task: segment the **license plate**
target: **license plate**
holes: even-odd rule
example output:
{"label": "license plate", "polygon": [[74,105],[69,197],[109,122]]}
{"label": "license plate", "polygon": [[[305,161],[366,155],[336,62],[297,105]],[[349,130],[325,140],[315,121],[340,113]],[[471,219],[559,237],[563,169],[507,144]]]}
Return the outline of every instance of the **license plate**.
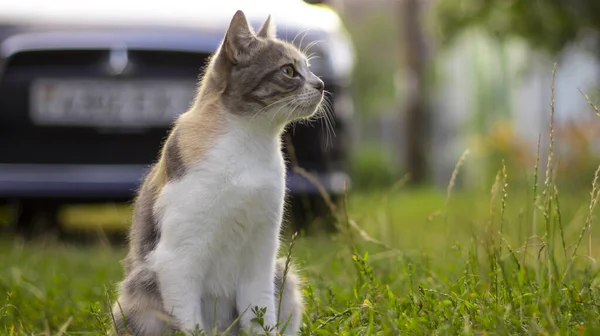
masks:
{"label": "license plate", "polygon": [[30,113],[32,121],[37,125],[56,126],[88,126],[111,127],[154,127],[170,125],[177,116],[187,110],[193,100],[196,86],[193,81],[177,81],[173,80],[151,81],[110,81],[88,80],[63,80],[41,79],[34,82],[31,88]]}

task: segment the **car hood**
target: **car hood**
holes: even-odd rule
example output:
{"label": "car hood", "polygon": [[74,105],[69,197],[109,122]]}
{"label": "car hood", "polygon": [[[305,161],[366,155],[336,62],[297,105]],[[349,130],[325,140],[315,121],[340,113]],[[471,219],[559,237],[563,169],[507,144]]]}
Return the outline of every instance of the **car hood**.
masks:
{"label": "car hood", "polygon": [[89,27],[116,26],[165,27],[225,31],[235,11],[239,9],[243,10],[251,24],[257,29],[270,14],[278,26],[286,29],[299,30],[303,29],[333,32],[341,28],[341,23],[338,15],[328,7],[308,4],[302,0],[222,0],[218,1],[198,0],[178,0],[162,1],[128,0],[79,1],[65,0],[22,0],[18,1],[7,1],[0,4],[0,24],[29,26],[64,27],[80,26]]}

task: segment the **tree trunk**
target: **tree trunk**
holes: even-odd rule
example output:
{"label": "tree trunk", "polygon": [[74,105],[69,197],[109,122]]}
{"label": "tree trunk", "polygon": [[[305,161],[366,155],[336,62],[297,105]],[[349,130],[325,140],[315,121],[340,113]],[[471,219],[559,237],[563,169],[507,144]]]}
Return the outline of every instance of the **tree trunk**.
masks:
{"label": "tree trunk", "polygon": [[419,0],[403,0],[400,7],[401,11],[401,20],[403,24],[403,40],[404,60],[409,88],[405,108],[405,130],[404,134],[406,141],[405,161],[411,182],[414,186],[422,184],[427,180],[429,173],[428,164],[429,142],[430,144],[428,115],[426,97],[427,86],[426,77],[427,52],[421,17],[423,1]]}

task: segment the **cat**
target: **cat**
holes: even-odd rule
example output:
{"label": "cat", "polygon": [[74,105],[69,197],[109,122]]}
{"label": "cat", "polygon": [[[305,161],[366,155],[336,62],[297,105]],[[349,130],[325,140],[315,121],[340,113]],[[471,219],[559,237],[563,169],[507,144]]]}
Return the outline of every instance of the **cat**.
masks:
{"label": "cat", "polygon": [[[264,326],[286,325],[284,335],[296,335],[300,329],[304,305],[296,270],[290,266],[284,277],[285,260],[276,258],[284,207],[285,185],[285,167],[281,149],[281,136],[286,125],[294,121],[312,118],[323,104],[324,82],[311,72],[306,56],[296,46],[276,38],[276,29],[270,15],[258,31],[254,32],[242,11],[236,11],[220,45],[210,58],[190,109],[178,117],[162,147],[158,161],[153,165],[136,193],[128,254],[124,260],[125,279],[119,283],[119,294],[112,311],[115,324],[114,333],[151,336],[173,331],[188,332],[197,328],[210,333],[214,330],[222,332],[229,328],[229,334],[264,332]],[[258,324],[252,310],[256,307],[266,308],[263,327]]]}

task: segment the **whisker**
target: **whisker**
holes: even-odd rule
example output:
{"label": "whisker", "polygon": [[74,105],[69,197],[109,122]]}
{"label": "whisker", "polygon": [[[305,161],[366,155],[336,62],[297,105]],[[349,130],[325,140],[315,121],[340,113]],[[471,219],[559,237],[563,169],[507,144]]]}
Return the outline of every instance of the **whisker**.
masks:
{"label": "whisker", "polygon": [[311,54],[307,56],[307,61],[309,62],[314,59],[318,59],[321,58],[320,55],[316,55],[316,52],[315,52],[311,53]]}
{"label": "whisker", "polygon": [[[320,124],[321,128],[321,132],[322,134],[326,134],[327,133],[326,128],[327,127],[326,122],[321,122]],[[320,117],[319,115],[321,114],[322,102],[317,108],[317,110],[315,114],[315,119],[319,119]]]}
{"label": "whisker", "polygon": [[330,92],[326,90],[324,92],[324,105],[322,102],[322,106],[326,109],[326,111],[329,115],[330,118],[331,116],[332,125],[335,125],[335,117],[333,107],[333,103],[332,99],[333,99],[331,92]]}
{"label": "whisker", "polygon": [[333,146],[333,139],[336,135],[335,130],[335,122],[336,122],[334,113],[333,109],[333,105],[330,98],[328,97],[326,101],[326,104],[322,105],[324,110],[324,116],[325,114],[327,121],[328,119],[328,131],[327,136],[329,140],[330,145]]}
{"label": "whisker", "polygon": [[[288,112],[294,110],[294,107],[297,102],[295,101],[297,100],[294,100],[284,106],[289,107],[288,111],[285,116],[284,119],[287,121],[291,112]],[[281,107],[273,116],[272,120],[271,118],[271,123],[275,117],[275,115],[279,114],[279,111],[281,111]]]}
{"label": "whisker", "polygon": [[313,118],[315,120],[322,119],[321,125],[322,127],[322,133],[325,138],[327,148],[333,145],[333,138],[336,134],[335,133],[335,117],[333,113],[333,107],[330,92],[326,91],[322,102],[318,107],[316,112]]}
{"label": "whisker", "polygon": [[295,97],[291,96],[293,97],[285,97],[274,102],[260,109],[252,115],[251,120],[254,120],[257,115],[274,105],[284,102],[284,101],[293,99]]}
{"label": "whisker", "polygon": [[306,29],[302,37],[298,46],[301,51],[303,49],[302,46],[304,39],[307,35],[309,30],[307,29]]}
{"label": "whisker", "polygon": [[287,116],[286,119],[289,120],[293,113],[294,113],[300,108],[304,108],[306,104],[307,103],[300,100],[296,100],[297,104],[294,109],[293,109],[289,111]]}
{"label": "whisker", "polygon": [[323,40],[315,40],[311,42],[305,47],[307,48],[302,49],[302,52],[305,54],[309,52],[311,48],[318,45],[320,43],[325,41]]}
{"label": "whisker", "polygon": [[328,104],[329,101],[325,99],[319,107],[318,113],[322,116],[323,122],[321,123],[325,125],[325,130],[323,135],[325,136],[325,146],[327,147],[333,144],[333,139],[331,134],[336,132],[333,129],[333,122],[329,113]]}
{"label": "whisker", "polygon": [[[287,98],[291,98],[290,101],[281,106],[275,113],[274,112],[269,123],[269,125],[270,127],[272,123],[275,118],[283,108],[289,105],[292,106],[296,101],[295,96],[292,96]],[[287,117],[286,118],[287,120]]]}
{"label": "whisker", "polygon": [[304,33],[305,35],[308,31],[308,28],[304,28],[306,29],[302,29],[298,31],[294,37],[291,42],[291,44],[294,44],[296,39],[299,35]]}

